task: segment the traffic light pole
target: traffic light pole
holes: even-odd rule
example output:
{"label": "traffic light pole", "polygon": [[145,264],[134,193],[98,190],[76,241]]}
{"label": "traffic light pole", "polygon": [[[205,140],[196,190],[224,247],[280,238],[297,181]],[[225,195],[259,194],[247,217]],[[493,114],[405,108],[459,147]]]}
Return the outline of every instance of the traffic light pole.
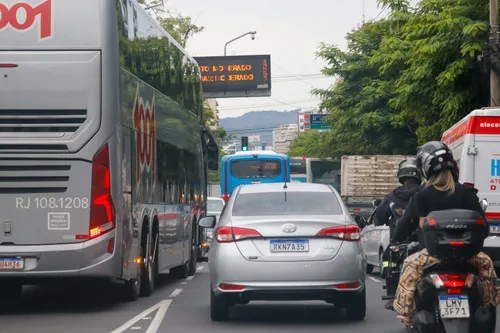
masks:
{"label": "traffic light pole", "polygon": [[242,135],[241,140],[242,151],[248,151],[248,138],[247,136],[243,136]]}

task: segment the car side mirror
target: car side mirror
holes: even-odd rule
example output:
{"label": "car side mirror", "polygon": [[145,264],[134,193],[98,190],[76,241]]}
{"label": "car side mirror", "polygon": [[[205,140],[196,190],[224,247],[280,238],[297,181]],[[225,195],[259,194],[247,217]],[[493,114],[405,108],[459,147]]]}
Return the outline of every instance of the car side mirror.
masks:
{"label": "car side mirror", "polygon": [[201,218],[198,223],[200,227],[207,228],[213,228],[216,224],[216,216],[208,216]]}
{"label": "car side mirror", "polygon": [[488,206],[488,202],[486,198],[484,200],[483,198],[480,202],[481,210],[482,208],[483,212],[486,212]]}
{"label": "car side mirror", "polygon": [[367,221],[364,217],[357,215],[352,215],[352,216],[356,223],[361,229],[365,227],[367,225]]}

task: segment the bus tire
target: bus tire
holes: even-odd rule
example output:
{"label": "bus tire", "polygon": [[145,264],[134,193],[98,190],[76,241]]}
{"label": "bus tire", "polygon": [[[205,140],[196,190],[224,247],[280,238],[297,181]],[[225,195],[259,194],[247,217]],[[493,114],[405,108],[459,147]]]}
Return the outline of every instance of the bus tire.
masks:
{"label": "bus tire", "polygon": [[170,273],[173,278],[178,279],[186,279],[189,275],[189,260],[187,260],[184,264],[170,269]]}
{"label": "bus tire", "polygon": [[153,232],[147,232],[142,242],[141,251],[141,255],[144,259],[144,263],[141,268],[141,286],[140,290],[142,296],[148,297],[152,295],[155,287],[155,283],[157,272],[157,257],[158,235],[153,228]]}
{"label": "bus tire", "polygon": [[[189,264],[188,275],[190,276],[194,276],[196,272],[198,259],[196,241],[194,234],[191,238],[191,244],[190,251]],[[196,225],[195,221],[193,225]],[[194,228],[193,226],[193,230],[197,230]]]}
{"label": "bus tire", "polygon": [[122,297],[125,302],[133,302],[137,300],[139,298],[141,286],[140,279],[131,279],[127,281],[126,281],[124,285],[122,287]]}

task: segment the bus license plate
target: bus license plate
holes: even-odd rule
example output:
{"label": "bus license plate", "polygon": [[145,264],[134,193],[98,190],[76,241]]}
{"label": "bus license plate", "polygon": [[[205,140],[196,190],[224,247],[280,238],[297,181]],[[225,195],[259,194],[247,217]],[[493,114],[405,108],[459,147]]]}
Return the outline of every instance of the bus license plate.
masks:
{"label": "bus license plate", "polygon": [[445,296],[439,296],[439,301],[440,313],[441,317],[446,319],[451,318],[469,318],[470,316],[468,297],[465,295],[447,295]]}
{"label": "bus license plate", "polygon": [[500,224],[490,224],[490,233],[493,234],[500,234]]}
{"label": "bus license plate", "polygon": [[23,270],[24,268],[24,259],[22,258],[0,258],[0,270]]}
{"label": "bus license plate", "polygon": [[308,252],[309,250],[309,244],[308,240],[290,240],[286,239],[288,240],[270,240],[270,248],[271,252]]}

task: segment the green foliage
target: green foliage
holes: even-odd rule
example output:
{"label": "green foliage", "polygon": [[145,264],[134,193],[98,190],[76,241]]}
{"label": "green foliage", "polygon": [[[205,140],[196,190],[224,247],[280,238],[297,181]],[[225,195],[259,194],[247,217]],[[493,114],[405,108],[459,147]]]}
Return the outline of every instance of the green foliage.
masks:
{"label": "green foliage", "polygon": [[204,30],[204,27],[195,25],[192,21],[192,18],[188,16],[183,16],[179,14],[172,14],[164,5],[164,0],[138,0],[139,3],[151,8],[149,10],[153,15],[154,17],[162,26],[181,46],[185,48],[188,39]]}
{"label": "green foliage", "polygon": [[417,146],[429,140],[439,139],[444,131],[471,111],[489,104],[489,74],[481,71],[480,57],[488,38],[488,0],[420,0],[414,8],[408,0],[379,0],[379,4],[389,9],[391,13],[387,18],[365,24],[347,35],[348,49],[344,51],[333,45],[321,44],[318,54],[327,64],[322,73],[337,78],[336,83],[328,89],[312,91],[322,98],[321,108],[330,111],[330,130],[317,136],[307,133],[300,135],[292,145],[291,154],[296,156],[317,157],[339,157],[344,154],[393,154],[414,153]]}

